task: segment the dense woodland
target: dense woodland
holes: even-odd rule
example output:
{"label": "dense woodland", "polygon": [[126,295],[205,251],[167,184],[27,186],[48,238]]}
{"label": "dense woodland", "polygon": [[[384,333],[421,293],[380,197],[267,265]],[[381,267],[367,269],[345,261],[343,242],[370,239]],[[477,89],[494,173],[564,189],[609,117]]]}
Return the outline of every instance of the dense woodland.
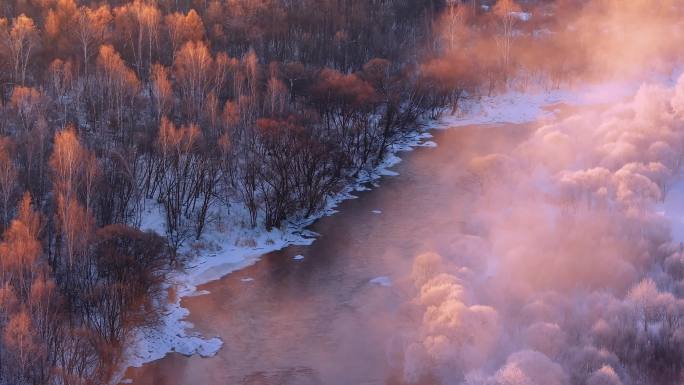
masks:
{"label": "dense woodland", "polygon": [[[145,1],[10,0],[0,3],[0,224],[3,234],[0,252],[0,384],[102,384],[111,374],[132,329],[152,325],[158,315],[165,271],[181,267],[176,251],[189,240],[200,238],[207,227],[208,213],[237,203],[247,208],[250,226],[278,227],[288,218],[311,215],[352,177],[373,167],[402,135],[415,129],[416,120],[438,113],[451,96],[434,93],[435,80],[421,74],[417,56],[432,32],[432,21],[445,4],[430,0],[360,1],[277,0]],[[164,208],[167,232],[161,236],[137,230],[144,209],[151,204]]]}
{"label": "dense woodland", "polygon": [[[507,0],[490,9],[478,1],[406,0],[2,0],[0,6],[0,224],[3,234],[0,250],[0,384],[95,384],[108,379],[133,328],[153,325],[162,305],[159,300],[166,271],[183,266],[177,250],[206,232],[211,212],[241,205],[250,214],[246,226],[278,227],[291,218],[310,216],[351,179],[375,167],[392,145],[414,131],[420,122],[457,107],[460,99],[531,81],[555,86],[580,64],[565,60],[541,62],[518,53],[549,52],[541,40],[518,52],[515,40],[543,26],[544,18],[524,23],[521,6]],[[160,206],[165,216],[165,233],[160,235],[137,230],[144,212],[149,206]]]}

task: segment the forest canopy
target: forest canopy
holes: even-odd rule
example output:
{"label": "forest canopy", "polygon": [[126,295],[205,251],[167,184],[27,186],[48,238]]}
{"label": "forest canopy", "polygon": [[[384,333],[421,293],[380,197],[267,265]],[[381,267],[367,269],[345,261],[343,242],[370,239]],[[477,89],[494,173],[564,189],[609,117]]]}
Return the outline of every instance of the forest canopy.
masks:
{"label": "forest canopy", "polygon": [[[295,217],[306,217],[320,211],[327,199],[360,173],[367,172],[383,159],[390,146],[409,133],[426,113],[435,114],[444,106],[445,97],[435,98],[419,71],[418,53],[432,34],[431,21],[444,6],[441,1],[411,0],[379,1],[180,0],[88,1],[66,0],[8,0],[0,3],[0,233],[0,384],[97,384],[105,382],[115,369],[124,345],[136,328],[154,326],[164,304],[165,273],[184,264],[183,246],[202,237],[218,212],[230,215],[239,205],[249,214],[245,226],[274,228]],[[163,213],[162,236],[139,230],[144,215],[155,207]]]}

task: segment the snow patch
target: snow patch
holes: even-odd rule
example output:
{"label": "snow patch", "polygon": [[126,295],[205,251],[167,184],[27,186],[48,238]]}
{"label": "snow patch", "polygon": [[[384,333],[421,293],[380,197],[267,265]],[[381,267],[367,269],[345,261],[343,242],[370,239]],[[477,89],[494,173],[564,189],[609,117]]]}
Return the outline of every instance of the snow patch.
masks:
{"label": "snow patch", "polygon": [[297,255],[293,257],[293,260],[303,260],[305,257],[302,255]]}
{"label": "snow patch", "polygon": [[641,85],[642,81],[631,81],[629,82],[613,82],[585,85],[581,87],[554,90],[510,91],[499,95],[467,100],[463,102],[458,112],[453,115],[446,116],[433,124],[433,128],[447,128],[471,125],[508,123],[513,124],[520,124],[552,118],[561,111],[557,108],[549,110],[544,107],[562,103],[570,105],[583,106],[617,102],[634,95]]}
{"label": "snow patch", "polygon": [[425,141],[418,146],[421,147],[426,147],[433,148],[437,147],[437,143],[433,141]]}
{"label": "snow patch", "polygon": [[524,12],[520,11],[521,12],[510,12],[510,15],[520,20],[525,22],[530,20],[532,15],[528,12]]}
{"label": "snow patch", "polygon": [[369,281],[370,284],[377,285],[385,287],[391,287],[392,283],[390,278],[386,276],[381,276],[374,278]]}
{"label": "snow patch", "polygon": [[190,297],[195,297],[210,294],[210,292],[206,290],[199,290],[187,296]]}

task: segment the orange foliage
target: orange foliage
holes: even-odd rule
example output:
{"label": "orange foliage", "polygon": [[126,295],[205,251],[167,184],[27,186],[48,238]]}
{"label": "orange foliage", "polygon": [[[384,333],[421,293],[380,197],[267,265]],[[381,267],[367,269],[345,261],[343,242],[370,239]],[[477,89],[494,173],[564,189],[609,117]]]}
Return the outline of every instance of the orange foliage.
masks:
{"label": "orange foliage", "polygon": [[53,172],[53,179],[57,193],[67,199],[71,198],[76,188],[76,183],[80,175],[81,169],[87,152],[81,146],[73,126],[71,126],[63,130],[56,133],[54,140],[54,149],[49,161],[51,167]]}

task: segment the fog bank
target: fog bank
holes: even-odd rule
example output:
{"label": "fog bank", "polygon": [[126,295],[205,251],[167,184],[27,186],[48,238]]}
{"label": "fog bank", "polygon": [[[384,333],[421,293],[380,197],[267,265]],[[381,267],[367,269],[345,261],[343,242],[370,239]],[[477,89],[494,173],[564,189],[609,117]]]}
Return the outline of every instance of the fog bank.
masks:
{"label": "fog bank", "polygon": [[631,100],[602,108],[586,108],[566,118],[540,126],[525,141],[508,154],[498,153],[472,158],[465,183],[470,183],[476,192],[474,215],[467,221],[462,239],[452,256],[427,253],[416,256],[411,277],[414,284],[414,298],[407,305],[416,323],[405,329],[403,359],[395,363],[406,383],[483,384],[672,384],[681,382],[684,352],[684,302],[680,297],[684,288],[684,256],[681,245],[670,238],[670,221],[659,212],[659,206],[679,176],[684,136],[684,76],[674,86],[644,85]]}

